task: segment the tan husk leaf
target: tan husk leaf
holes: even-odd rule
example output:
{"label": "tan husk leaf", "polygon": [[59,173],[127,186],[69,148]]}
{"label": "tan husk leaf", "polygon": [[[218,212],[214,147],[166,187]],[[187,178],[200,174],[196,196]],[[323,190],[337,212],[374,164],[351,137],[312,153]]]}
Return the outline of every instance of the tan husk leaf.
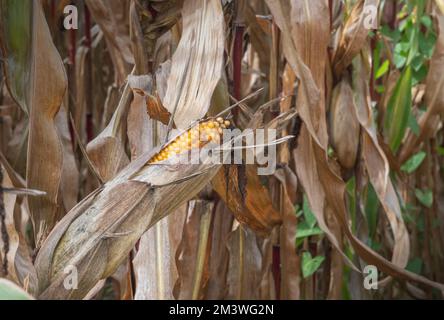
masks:
{"label": "tan husk leaf", "polygon": [[110,121],[104,130],[87,145],[86,149],[89,159],[96,169],[102,181],[107,181],[114,177],[129,161],[124,149],[125,133],[125,122],[124,122],[130,103],[131,91],[129,83],[127,83],[124,88],[118,105]]}
{"label": "tan husk leaf", "polygon": [[332,101],[330,109],[330,127],[329,125],[331,143],[337,155],[339,163],[346,169],[352,169],[355,165],[359,142],[359,136],[360,128],[354,111],[356,107],[353,100],[353,92],[346,80],[342,80],[333,90],[332,97]]}
{"label": "tan husk leaf", "polygon": [[[147,161],[159,150],[157,148],[152,151],[144,154],[125,168],[113,179],[87,197],[68,213],[54,229],[37,256],[36,263],[39,285],[39,298],[82,298],[101,279],[111,275],[125,258],[136,242],[146,230],[196,194],[214,175],[221,166],[204,161],[197,165],[174,164],[167,161],[157,164],[147,165]],[[77,266],[78,274],[78,290],[68,290],[64,288],[63,283],[65,277],[64,270],[69,265]]]}

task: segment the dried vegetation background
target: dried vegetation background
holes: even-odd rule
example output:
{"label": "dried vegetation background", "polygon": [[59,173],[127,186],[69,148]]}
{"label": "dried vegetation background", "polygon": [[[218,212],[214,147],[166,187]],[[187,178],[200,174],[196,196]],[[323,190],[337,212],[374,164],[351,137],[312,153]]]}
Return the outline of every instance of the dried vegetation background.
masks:
{"label": "dried vegetation background", "polygon": [[[0,0],[1,73],[0,78],[0,278],[1,298],[74,299],[441,299],[444,293],[444,94],[444,0],[183,0],[57,0],[30,1]],[[272,176],[257,176],[257,165],[203,163],[196,165],[148,164],[149,159],[170,139],[169,128],[187,129],[192,122],[214,115],[237,103],[228,113],[236,128],[277,128],[280,137],[294,137],[278,145],[278,168]],[[365,265],[375,265],[379,273],[378,291],[363,288]],[[78,8],[78,29],[65,30],[63,8],[70,3]],[[66,278],[74,266],[77,272],[77,290],[66,289]]]}

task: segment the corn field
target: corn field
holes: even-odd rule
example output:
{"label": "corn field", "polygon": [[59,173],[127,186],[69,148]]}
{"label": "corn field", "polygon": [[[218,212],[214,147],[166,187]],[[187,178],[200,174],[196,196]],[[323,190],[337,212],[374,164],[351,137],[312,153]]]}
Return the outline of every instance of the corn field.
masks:
{"label": "corn field", "polygon": [[[0,299],[92,299],[96,300],[199,299],[315,300],[332,299],[443,299],[444,291],[444,0],[0,0]],[[196,151],[215,152],[210,142],[221,141],[227,129],[252,130],[274,130],[276,137],[266,136],[261,154],[275,157],[275,170],[267,175],[257,173],[267,164],[247,162],[248,147],[240,147],[240,161],[184,163],[172,161]],[[233,146],[233,138],[218,150]],[[199,134],[207,139],[190,140]]]}

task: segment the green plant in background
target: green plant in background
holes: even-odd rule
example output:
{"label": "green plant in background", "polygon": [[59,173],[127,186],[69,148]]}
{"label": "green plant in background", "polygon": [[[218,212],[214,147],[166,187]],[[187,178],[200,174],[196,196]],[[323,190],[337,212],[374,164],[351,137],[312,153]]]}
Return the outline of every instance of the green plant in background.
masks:
{"label": "green plant in background", "polygon": [[397,152],[408,127],[416,134],[420,131],[415,117],[412,112],[412,88],[420,82],[424,80],[428,71],[427,61],[431,58],[436,41],[436,34],[433,29],[431,17],[425,13],[425,0],[420,0],[416,1],[403,1],[405,4],[402,10],[398,15],[400,22],[397,28],[393,30],[387,25],[383,25],[380,31],[382,37],[389,40],[394,45],[393,52],[392,62],[387,59],[380,63],[380,55],[386,42],[382,38],[378,43],[374,51],[374,80],[379,79],[388,72],[390,65],[399,70],[401,74],[392,93],[388,102],[384,123],[384,128],[390,146],[393,152]]}
{"label": "green plant in background", "polygon": [[12,282],[8,280],[0,278],[0,300],[33,300],[33,297],[28,294],[28,293],[18,286]]}
{"label": "green plant in background", "polygon": [[[296,233],[296,247],[298,248],[303,244],[304,240],[310,238],[308,237],[323,235],[323,231],[317,226],[317,221],[309,205],[306,195],[304,195],[303,200],[303,204],[301,209],[297,205],[295,209],[299,220]],[[301,268],[303,277],[307,278],[314,274],[318,270],[325,258],[324,256],[320,255],[314,257],[308,252],[303,252],[301,262]]]}
{"label": "green plant in background", "polygon": [[296,234],[296,247],[298,247],[303,243],[305,239],[311,236],[322,235],[323,231],[317,226],[317,221],[312,211],[311,210],[306,196],[304,194],[303,201],[303,205],[301,210],[297,205],[296,210],[296,214],[300,219],[298,223]]}

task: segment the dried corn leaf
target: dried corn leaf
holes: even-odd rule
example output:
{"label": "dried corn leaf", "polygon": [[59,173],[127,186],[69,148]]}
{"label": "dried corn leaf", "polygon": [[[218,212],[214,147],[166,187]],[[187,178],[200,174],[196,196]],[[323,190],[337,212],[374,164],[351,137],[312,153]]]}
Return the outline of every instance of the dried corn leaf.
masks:
{"label": "dried corn leaf", "polygon": [[226,285],[228,268],[229,256],[227,245],[228,239],[232,230],[233,222],[233,217],[231,213],[223,202],[219,201],[216,206],[213,219],[213,224],[210,243],[211,244],[208,273],[208,282],[205,295],[205,299],[213,300],[218,299],[223,299],[226,294]]}
{"label": "dried corn leaf", "polygon": [[[1,229],[2,235],[0,241],[0,260],[2,263],[0,267],[0,275],[13,281],[17,284],[26,285],[29,292],[35,292],[37,283],[36,272],[33,265],[31,257],[31,253],[24,236],[21,231],[21,227],[19,222],[24,208],[22,201],[19,196],[13,193],[7,192],[3,194],[3,198],[4,210],[4,222],[5,230]],[[14,188],[21,185],[13,182],[18,180],[11,171],[12,177],[11,179],[10,174],[3,166],[3,158],[1,167],[3,179],[1,182],[1,188]],[[4,230],[7,234],[3,234]],[[9,171],[12,169],[9,166]],[[7,163],[4,164],[8,167]]]}
{"label": "dried corn leaf", "polygon": [[125,133],[125,127],[124,118],[126,115],[130,101],[131,94],[128,82],[123,91],[118,105],[109,123],[103,131],[87,145],[86,150],[90,160],[99,174],[102,181],[107,181],[114,177],[129,161],[124,149]]}
{"label": "dried corn leaf", "polygon": [[406,266],[409,258],[410,246],[407,230],[402,217],[400,205],[393,185],[389,176],[390,171],[388,161],[378,142],[377,133],[372,114],[369,101],[369,93],[366,78],[368,74],[363,66],[361,61],[357,58],[354,63],[354,73],[353,82],[355,94],[356,116],[364,130],[363,135],[363,155],[370,180],[384,209],[393,232],[394,236],[394,243],[392,261],[394,264],[402,268]]}
{"label": "dried corn leaf", "polygon": [[281,182],[281,200],[282,224],[280,232],[280,246],[281,268],[280,299],[292,299],[296,300],[300,299],[300,280],[301,282],[300,258],[297,252],[296,243],[297,218],[294,206],[291,198],[297,190],[297,179],[295,175],[287,165],[283,170],[278,170],[275,174],[276,178]]}
{"label": "dried corn leaf", "polygon": [[127,14],[130,3],[128,0],[86,0],[86,3],[94,19],[100,27],[104,34],[105,38],[115,69],[116,83],[119,85],[123,83],[131,69],[131,67],[134,63],[134,57],[131,48],[129,25],[129,15]]}
{"label": "dried corn leaf", "polygon": [[60,190],[65,212],[67,212],[73,208],[78,201],[79,179],[79,170],[78,170],[72,145],[72,142],[69,130],[67,113],[64,107],[61,107],[55,119],[57,129],[63,148],[63,163]]}
{"label": "dried corn leaf", "polygon": [[[299,112],[304,124],[301,130],[305,135],[298,140],[306,139],[303,149],[299,147],[294,151],[297,174],[305,190],[320,227],[326,234],[335,247],[340,250],[339,242],[328,228],[324,218],[325,196],[324,191],[316,186],[322,178],[316,167],[318,161],[326,164],[327,136],[325,113],[325,106],[323,100],[323,95],[317,87],[324,88],[325,66],[327,55],[326,51],[329,37],[329,27],[327,22],[319,24],[322,19],[321,13],[329,10],[326,1],[318,2],[309,1],[297,2],[266,0],[268,6],[276,23],[282,31],[284,54],[299,81],[298,98]],[[314,148],[320,152],[316,157],[313,152]],[[324,69],[318,67],[318,63],[324,64]],[[306,63],[313,69],[314,73],[307,67]],[[305,46],[295,45],[303,42]],[[290,16],[290,12],[294,12],[295,16]],[[318,57],[319,63],[312,57]],[[301,9],[296,16],[297,8]],[[321,42],[315,45],[316,40]],[[305,129],[309,132],[309,137]],[[347,259],[343,253],[344,258]]]}
{"label": "dried corn leaf", "polygon": [[227,244],[230,256],[227,280],[227,294],[226,299],[240,299],[244,300],[249,299],[259,299],[261,280],[262,256],[256,240],[255,234],[248,228],[238,224],[231,233]]}
{"label": "dried corn leaf", "polygon": [[54,119],[61,105],[67,83],[65,71],[62,61],[53,43],[43,12],[40,1],[33,1],[32,30],[32,56],[29,69],[30,79],[29,93],[27,103],[29,107],[29,132],[26,180],[29,188],[45,191],[48,196],[29,199],[29,206],[34,228],[36,246],[39,247],[41,241],[45,238],[56,222],[56,217],[63,158],[61,144],[55,125]]}
{"label": "dried corn leaf", "polygon": [[273,206],[270,196],[267,189],[262,183],[257,173],[258,168],[254,165],[239,166],[235,165],[228,165],[219,171],[212,181],[212,185],[214,189],[223,200],[239,222],[248,226],[253,230],[263,235],[270,233],[273,227],[281,222],[280,216]]}
{"label": "dried corn leaf", "polygon": [[172,58],[171,72],[168,79],[168,85],[163,103],[167,110],[174,115],[174,122],[178,128],[184,129],[194,121],[202,118],[208,110],[213,92],[221,76],[223,59],[224,41],[224,19],[220,2],[216,0],[186,0],[182,9],[183,25],[183,32],[178,46]]}
{"label": "dried corn leaf", "polygon": [[[143,76],[132,76],[128,79],[130,86],[133,91],[133,95],[134,97],[132,105],[130,109],[130,115],[134,104],[138,104],[142,103],[144,106],[145,113],[147,113],[151,119],[157,120],[161,122],[166,125],[168,124],[171,115],[169,111],[165,109],[157,93],[152,94],[152,80],[150,76],[145,75]],[[148,122],[144,116],[143,118],[143,122]],[[142,121],[140,118],[139,121]]]}
{"label": "dried corn leaf", "polygon": [[370,14],[375,13],[375,15],[380,0],[358,0],[354,6],[344,25],[341,33],[339,42],[334,54],[333,63],[334,72],[337,77],[340,77],[342,73],[351,63],[353,59],[361,50],[366,43],[369,32],[369,28],[368,24],[378,17],[371,17]]}
{"label": "dried corn leaf", "polygon": [[[327,57],[326,49],[328,44],[329,34],[328,24],[320,14],[328,9],[325,1],[310,1],[306,0],[291,3],[287,0],[282,1],[272,0],[266,0],[275,21],[282,33],[283,49],[285,57],[292,68],[299,82],[298,92],[299,108],[300,115],[316,142],[325,149],[327,145],[327,136],[325,120],[325,106],[320,102],[323,96],[319,88],[324,88],[320,85],[319,80],[323,84],[324,79],[323,75],[325,71],[318,66],[324,65]],[[309,62],[319,73],[312,73],[308,67]],[[300,45],[301,41],[305,45]],[[307,42],[311,39],[311,43]]]}
{"label": "dried corn leaf", "polygon": [[[180,209],[160,221],[155,226],[144,233],[139,242],[137,248],[137,252],[133,260],[133,267],[135,278],[135,299],[173,299],[173,289],[178,276],[174,257],[181,238],[185,210],[183,205]],[[154,148],[154,144],[164,136],[166,132],[166,127],[148,118],[146,110],[146,103],[142,96],[134,92],[134,99],[131,105],[128,117],[128,139],[131,151],[132,159],[136,159],[141,154]],[[149,76],[141,76],[141,80],[150,81]]]}
{"label": "dried corn leaf", "polygon": [[188,203],[188,207],[186,219],[182,236],[182,240],[177,252],[177,266],[179,274],[178,280],[175,287],[176,295],[178,299],[194,300],[203,298],[209,275],[209,262],[211,245],[212,221],[214,214],[214,203],[210,201],[200,200],[193,200]]}
{"label": "dried corn leaf", "polygon": [[274,244],[275,234],[273,234],[267,238],[260,238],[256,235],[256,239],[261,252],[262,258],[260,277],[261,277],[259,299],[264,300],[270,300],[275,299],[279,296],[277,292],[275,275],[274,262],[275,257],[274,255],[275,251],[276,253]]}
{"label": "dried corn leaf", "polygon": [[174,299],[173,292],[174,284],[178,276],[174,258],[176,250],[179,244],[183,223],[179,220],[183,216],[182,212],[186,210],[181,208],[177,211],[161,220],[153,227],[143,234],[140,240],[137,253],[133,261],[136,283],[135,300],[142,300],[165,299]]}

